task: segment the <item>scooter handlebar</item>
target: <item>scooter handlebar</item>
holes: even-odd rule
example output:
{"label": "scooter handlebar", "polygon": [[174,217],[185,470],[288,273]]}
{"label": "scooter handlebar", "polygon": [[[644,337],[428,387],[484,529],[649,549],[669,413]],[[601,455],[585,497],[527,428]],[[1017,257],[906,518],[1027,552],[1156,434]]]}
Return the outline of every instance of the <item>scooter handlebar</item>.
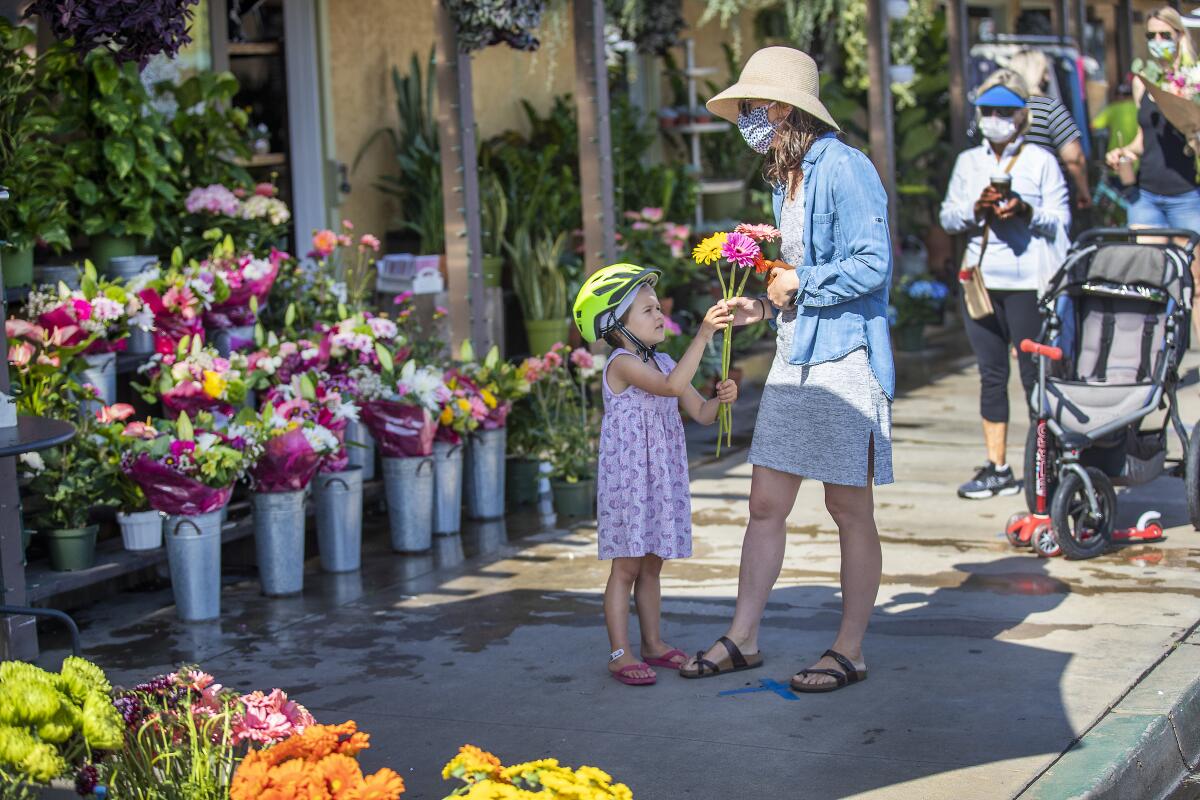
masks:
{"label": "scooter handlebar", "polygon": [[1020,345],[1020,350],[1023,352],[1045,357],[1053,361],[1058,361],[1062,359],[1062,352],[1061,348],[1041,344],[1030,339],[1024,339]]}

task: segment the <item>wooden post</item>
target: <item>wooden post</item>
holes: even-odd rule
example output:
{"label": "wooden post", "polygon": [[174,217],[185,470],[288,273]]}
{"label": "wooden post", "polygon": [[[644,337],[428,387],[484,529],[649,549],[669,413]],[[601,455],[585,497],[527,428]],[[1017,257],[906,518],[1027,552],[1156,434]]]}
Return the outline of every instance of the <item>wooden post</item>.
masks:
{"label": "wooden post", "polygon": [[1130,0],[1118,0],[1116,7],[1116,17],[1115,22],[1117,50],[1118,84],[1124,82],[1131,69],[1133,57],[1133,21],[1132,6]]}
{"label": "wooden post", "polygon": [[1086,55],[1086,12],[1087,0],[1074,0],[1073,29],[1077,47],[1078,47],[1081,55]]}
{"label": "wooden post", "polygon": [[898,247],[900,238],[896,181],[892,93],[890,89],[890,63],[889,22],[885,0],[867,0],[868,56],[868,66],[870,85],[868,89],[868,117],[870,121],[869,145],[871,158],[878,172],[888,196],[888,219],[894,246]]}
{"label": "wooden post", "polygon": [[967,135],[969,106],[967,100],[967,94],[973,87],[967,85],[966,69],[969,58],[967,45],[968,35],[966,22],[967,16],[965,0],[946,0],[946,26],[947,44],[949,51],[949,91],[951,136],[955,155],[968,147]]}
{"label": "wooden post", "polygon": [[616,260],[614,190],[607,70],[604,54],[604,29],[605,13],[603,0],[574,0],[576,91],[580,163],[579,167],[584,237],[584,266],[587,274]]}
{"label": "wooden post", "polygon": [[439,0],[432,0],[437,22],[436,61],[438,101],[438,120],[445,235],[445,254],[453,353],[469,336],[477,353],[482,356],[491,346],[487,316],[484,312],[486,301],[481,259],[480,209],[470,56],[458,50],[455,26],[449,12]]}

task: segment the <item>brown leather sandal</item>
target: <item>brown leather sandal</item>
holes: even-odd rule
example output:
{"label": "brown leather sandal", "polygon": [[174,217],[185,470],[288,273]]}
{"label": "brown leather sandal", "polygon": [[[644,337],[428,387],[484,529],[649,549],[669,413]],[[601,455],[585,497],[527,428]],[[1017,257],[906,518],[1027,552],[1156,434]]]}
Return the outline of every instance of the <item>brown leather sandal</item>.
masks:
{"label": "brown leather sandal", "polygon": [[680,677],[694,679],[710,677],[717,675],[753,669],[763,666],[764,659],[761,653],[743,655],[734,642],[724,635],[717,640],[725,648],[728,658],[722,659],[717,664],[704,658],[705,651],[698,651],[696,657],[696,665],[692,668],[685,666],[679,670]]}
{"label": "brown leather sandal", "polygon": [[[822,658],[829,657],[836,661],[842,669],[807,668],[800,671],[790,682],[790,688],[794,691],[800,693],[823,693],[835,691],[851,684],[867,680],[868,670],[858,670],[848,658],[841,654],[830,649],[822,653]],[[797,681],[796,677],[803,676],[811,674],[827,675],[834,678],[835,683],[807,684]]]}

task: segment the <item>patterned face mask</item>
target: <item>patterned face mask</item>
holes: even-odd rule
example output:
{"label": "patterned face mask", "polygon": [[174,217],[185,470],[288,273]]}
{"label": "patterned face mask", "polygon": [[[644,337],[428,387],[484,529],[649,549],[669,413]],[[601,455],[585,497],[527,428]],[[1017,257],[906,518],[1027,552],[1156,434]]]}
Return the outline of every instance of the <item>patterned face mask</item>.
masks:
{"label": "patterned face mask", "polygon": [[1171,60],[1175,58],[1177,51],[1177,46],[1176,41],[1156,39],[1148,43],[1148,47],[1149,51],[1152,56],[1161,60]]}
{"label": "patterned face mask", "polygon": [[747,112],[739,111],[737,123],[739,131],[749,146],[755,151],[761,154],[767,154],[775,134],[775,126],[770,122],[768,113],[769,105],[755,108]]}

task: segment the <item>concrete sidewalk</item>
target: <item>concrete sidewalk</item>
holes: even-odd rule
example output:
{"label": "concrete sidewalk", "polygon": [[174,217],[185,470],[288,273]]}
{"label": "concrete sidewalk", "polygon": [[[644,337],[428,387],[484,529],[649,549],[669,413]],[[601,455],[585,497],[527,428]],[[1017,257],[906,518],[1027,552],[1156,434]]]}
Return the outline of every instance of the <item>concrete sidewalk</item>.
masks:
{"label": "concrete sidewalk", "polygon": [[[188,627],[174,620],[167,591],[127,593],[80,613],[87,651],[119,681],[134,681],[183,661],[198,661],[222,682],[242,689],[283,687],[326,722],[352,718],[373,736],[363,764],[396,768],[411,788],[405,798],[442,798],[441,767],[462,743],[475,743],[511,762],[553,755],[566,763],[598,765],[630,785],[639,800],[682,798],[993,798],[1018,796],[1042,774],[1200,620],[1200,535],[1187,524],[1183,484],[1169,477],[1121,495],[1122,525],[1149,508],[1161,510],[1169,539],[1082,562],[1047,561],[1009,547],[1000,530],[1020,497],[981,502],[958,501],[953,490],[982,459],[974,371],[968,368],[901,397],[894,406],[897,484],[876,492],[886,574],[865,652],[872,672],[868,682],[833,694],[800,697],[776,688],[830,645],[838,620],[838,542],[818,485],[805,485],[789,522],[789,552],[763,626],[764,670],[713,679],[686,682],[662,670],[654,688],[625,688],[609,678],[601,599],[608,566],[596,560],[594,530],[521,532],[516,522],[471,528],[460,537],[440,538],[432,555],[404,559],[387,551],[382,529],[374,528],[363,573],[346,576],[310,575],[304,596],[277,600],[260,598],[252,575],[229,581],[222,622]],[[732,616],[750,473],[741,451],[693,471],[695,557],[664,569],[665,625],[670,643],[690,651],[708,646]],[[1192,384],[1182,391],[1186,422],[1200,417],[1192,354]],[[1012,461],[1018,461],[1025,431],[1012,431]]]}

